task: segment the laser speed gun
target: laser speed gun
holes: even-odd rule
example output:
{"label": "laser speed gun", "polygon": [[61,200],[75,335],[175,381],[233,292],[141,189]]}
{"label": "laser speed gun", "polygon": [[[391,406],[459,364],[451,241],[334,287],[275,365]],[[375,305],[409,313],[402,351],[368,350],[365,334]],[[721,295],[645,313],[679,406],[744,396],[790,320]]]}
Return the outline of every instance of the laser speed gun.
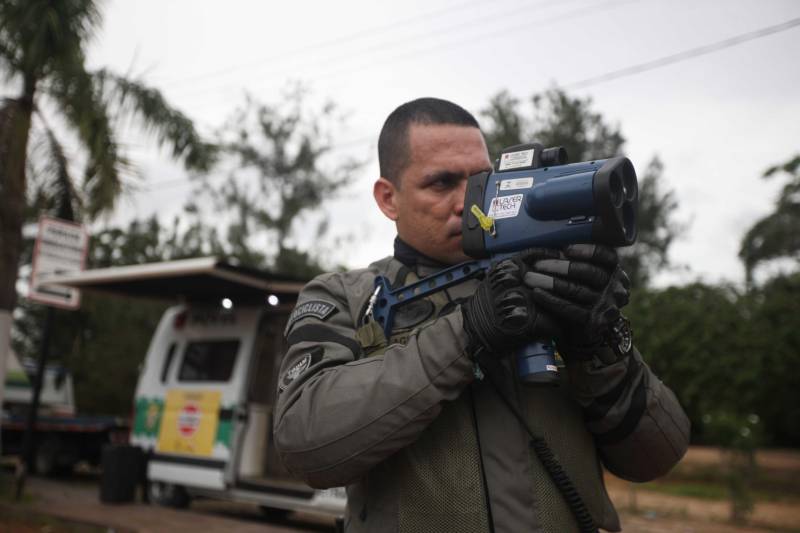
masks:
{"label": "laser speed gun", "polygon": [[[532,247],[560,248],[570,244],[587,243],[620,247],[634,244],[637,234],[638,182],[633,164],[625,157],[566,164],[567,154],[562,147],[544,148],[539,142],[504,148],[492,172],[482,172],[468,178],[462,221],[463,246],[465,253],[476,260],[459,264],[404,287],[392,289],[389,280],[383,276],[376,277],[376,288],[371,304],[372,315],[389,338],[395,313],[399,307],[482,274],[495,262]],[[555,383],[558,379],[552,340],[543,339],[523,347],[517,355],[517,371],[524,382],[546,384]]]}

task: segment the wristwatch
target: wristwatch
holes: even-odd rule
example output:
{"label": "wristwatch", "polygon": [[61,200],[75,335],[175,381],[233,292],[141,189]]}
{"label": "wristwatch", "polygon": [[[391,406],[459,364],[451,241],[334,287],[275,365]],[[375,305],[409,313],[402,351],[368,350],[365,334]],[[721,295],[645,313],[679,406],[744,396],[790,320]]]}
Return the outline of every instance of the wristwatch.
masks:
{"label": "wristwatch", "polygon": [[620,314],[619,318],[612,324],[609,330],[607,342],[614,352],[620,357],[626,356],[631,352],[633,345],[632,339],[633,334],[629,319]]}

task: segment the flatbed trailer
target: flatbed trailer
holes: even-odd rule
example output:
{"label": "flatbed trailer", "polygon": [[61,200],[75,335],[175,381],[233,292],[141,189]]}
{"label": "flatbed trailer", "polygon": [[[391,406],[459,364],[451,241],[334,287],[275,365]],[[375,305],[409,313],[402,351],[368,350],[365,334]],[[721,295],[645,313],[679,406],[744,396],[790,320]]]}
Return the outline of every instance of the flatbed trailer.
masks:
{"label": "flatbed trailer", "polygon": [[[84,461],[92,466],[99,466],[103,447],[109,444],[126,443],[130,429],[130,421],[124,418],[107,416],[39,416],[34,429],[35,451],[34,463],[37,474],[48,475],[69,473],[80,462]],[[4,455],[17,455],[21,454],[27,420],[27,415],[4,415],[0,429],[2,436],[2,449]]]}

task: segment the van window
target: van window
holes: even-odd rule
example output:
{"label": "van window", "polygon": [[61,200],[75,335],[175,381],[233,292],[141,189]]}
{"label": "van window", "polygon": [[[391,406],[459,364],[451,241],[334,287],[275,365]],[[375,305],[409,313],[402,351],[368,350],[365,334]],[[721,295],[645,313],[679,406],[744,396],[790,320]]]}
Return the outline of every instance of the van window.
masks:
{"label": "van window", "polygon": [[176,343],[171,343],[168,350],[164,363],[161,374],[161,383],[166,383],[168,375],[169,370],[171,366],[174,356],[176,347]]}
{"label": "van window", "polygon": [[178,381],[197,381],[202,382],[211,381],[224,382],[230,379],[239,348],[239,340],[218,340],[210,341],[191,342],[187,345],[178,376]]}

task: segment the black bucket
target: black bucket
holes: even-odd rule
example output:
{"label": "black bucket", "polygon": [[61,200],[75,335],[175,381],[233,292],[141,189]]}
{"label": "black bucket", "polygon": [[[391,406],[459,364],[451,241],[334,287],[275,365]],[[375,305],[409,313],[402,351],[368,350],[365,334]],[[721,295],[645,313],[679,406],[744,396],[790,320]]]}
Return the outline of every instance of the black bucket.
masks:
{"label": "black bucket", "polygon": [[144,466],[144,454],[139,447],[128,445],[111,445],[103,448],[102,457],[102,473],[100,483],[100,501],[104,503],[127,503],[134,501],[137,485],[140,483]]}

